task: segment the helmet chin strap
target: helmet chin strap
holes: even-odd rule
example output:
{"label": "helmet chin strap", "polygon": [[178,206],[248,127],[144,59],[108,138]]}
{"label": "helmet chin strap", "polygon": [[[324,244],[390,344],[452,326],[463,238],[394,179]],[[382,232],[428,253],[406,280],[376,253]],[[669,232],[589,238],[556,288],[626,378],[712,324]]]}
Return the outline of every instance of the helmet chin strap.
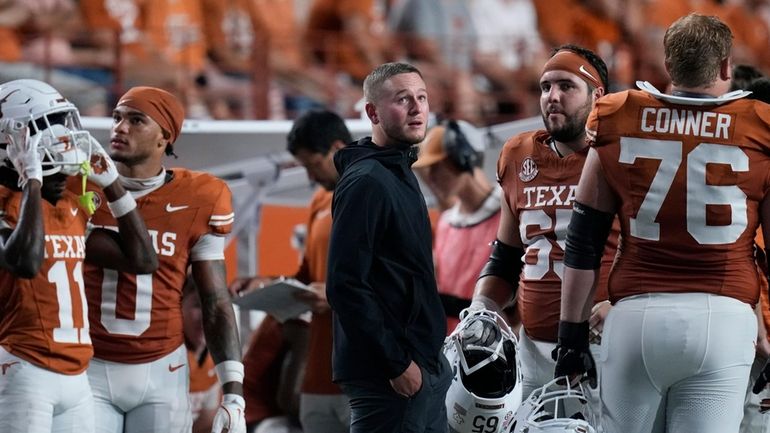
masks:
{"label": "helmet chin strap", "polygon": [[94,197],[95,193],[92,191],[87,191],[87,178],[91,171],[90,162],[86,160],[80,164],[81,182],[82,194],[78,197],[80,205],[91,215],[95,212],[96,208]]}

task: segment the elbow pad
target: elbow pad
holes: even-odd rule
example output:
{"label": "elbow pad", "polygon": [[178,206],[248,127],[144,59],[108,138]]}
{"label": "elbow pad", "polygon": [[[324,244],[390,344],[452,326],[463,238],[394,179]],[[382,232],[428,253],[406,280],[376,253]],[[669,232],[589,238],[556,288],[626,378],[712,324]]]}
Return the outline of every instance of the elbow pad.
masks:
{"label": "elbow pad", "polygon": [[575,269],[592,270],[600,267],[605,245],[611,229],[614,218],[614,214],[603,212],[577,202],[573,206],[573,210],[567,232],[564,265]]}
{"label": "elbow pad", "polygon": [[524,263],[522,259],[525,253],[524,248],[510,246],[496,239],[491,245],[491,253],[487,262],[480,272],[479,279],[490,275],[498,277],[511,284],[515,292],[518,288],[519,278]]}

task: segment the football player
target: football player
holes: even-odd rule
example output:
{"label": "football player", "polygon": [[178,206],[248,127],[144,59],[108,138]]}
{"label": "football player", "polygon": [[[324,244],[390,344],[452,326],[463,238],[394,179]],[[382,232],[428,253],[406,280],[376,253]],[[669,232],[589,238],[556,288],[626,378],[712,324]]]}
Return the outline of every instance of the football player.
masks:
{"label": "football player", "polygon": [[[81,129],[77,109],[48,84],[23,78],[0,85],[0,137],[2,152],[0,171],[0,299],[4,300],[0,312],[0,431],[7,433],[94,432],[93,399],[85,371],[93,354],[84,292],[82,272],[84,261],[124,272],[147,273],[157,268],[157,259],[134,200],[117,180],[118,174],[114,164],[98,143]],[[91,227],[90,214],[75,194],[65,189],[67,177],[90,164],[92,173],[89,178],[106,199],[109,214],[115,219],[120,233]]]}
{"label": "football player", "polygon": [[[188,432],[192,421],[188,399],[188,369],[186,352],[183,342],[182,293],[188,267],[200,295],[203,326],[208,348],[214,360],[224,396],[213,423],[212,432],[242,433],[245,429],[242,389],[243,368],[234,314],[225,279],[224,255],[225,235],[231,231],[233,219],[230,191],[224,182],[208,174],[178,168],[166,169],[162,164],[163,156],[173,154],[173,145],[180,133],[185,111],[177,98],[163,90],[151,87],[134,87],[120,98],[113,112],[113,122],[109,151],[120,173],[119,180],[136,200],[158,254],[160,268],[154,273],[117,272],[98,266],[86,266],[85,277],[95,357],[88,371],[95,398],[97,432]],[[115,229],[115,221],[104,206],[98,206],[93,217],[94,225]],[[102,203],[101,194],[96,190],[96,204]]]}
{"label": "football player", "polygon": [[760,294],[754,254],[754,235],[761,222],[765,241],[770,227],[770,106],[744,98],[746,91],[727,92],[730,85],[732,32],[716,17],[692,14],[675,21],[664,36],[665,64],[673,82],[672,94],[663,94],[647,83],[636,83],[641,89],[612,94],[598,101],[585,127],[591,148],[580,180],[567,236],[556,375],[577,375],[591,369],[594,361],[588,351],[589,321],[595,278],[611,223],[618,214],[622,229],[621,241],[608,288],[613,307],[606,318],[600,357],[604,431],[629,433],[697,431],[703,433],[737,432],[742,418],[744,396],[754,355],[758,324],[752,310]]}
{"label": "football player", "polygon": [[[585,122],[595,102],[606,93],[608,84],[607,68],[603,60],[591,51],[574,45],[558,47],[544,66],[540,80],[540,106],[546,130],[522,133],[508,140],[501,153],[497,173],[503,192],[501,219],[490,257],[477,282],[471,309],[487,308],[499,311],[516,297],[522,323],[519,345],[523,381],[522,386],[523,398],[552,380],[554,363],[550,357],[557,341],[565,236],[575,192],[588,149],[585,140]],[[600,332],[602,319],[608,306],[604,279],[595,298],[598,306],[593,318],[596,332]],[[614,257],[615,239],[606,248],[605,261],[607,271]]]}

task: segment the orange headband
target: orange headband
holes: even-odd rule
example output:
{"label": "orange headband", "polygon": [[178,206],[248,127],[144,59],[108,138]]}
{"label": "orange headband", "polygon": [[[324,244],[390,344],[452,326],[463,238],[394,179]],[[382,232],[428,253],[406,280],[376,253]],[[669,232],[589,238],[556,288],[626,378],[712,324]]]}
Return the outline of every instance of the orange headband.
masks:
{"label": "orange headband", "polygon": [[170,134],[169,140],[169,144],[173,144],[179,136],[184,118],[184,108],[176,97],[167,91],[158,88],[150,87],[141,86],[132,88],[121,97],[117,105],[130,107],[142,112],[159,124],[164,130]]}
{"label": "orange headband", "polygon": [[555,70],[563,70],[575,74],[589,84],[597,88],[604,88],[605,87],[601,80],[600,75],[596,69],[584,58],[578,54],[570,50],[560,50],[544,64],[542,73]]}

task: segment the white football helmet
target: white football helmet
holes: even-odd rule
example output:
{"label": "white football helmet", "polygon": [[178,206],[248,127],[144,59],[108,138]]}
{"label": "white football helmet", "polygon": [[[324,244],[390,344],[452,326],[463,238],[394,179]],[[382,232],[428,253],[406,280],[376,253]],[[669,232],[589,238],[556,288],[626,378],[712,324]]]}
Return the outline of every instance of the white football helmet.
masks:
{"label": "white football helmet", "polygon": [[468,312],[454,331],[445,340],[444,353],[450,364],[454,376],[445,400],[449,429],[453,433],[471,433],[475,432],[496,433],[508,433],[514,414],[521,402],[521,374],[518,359],[518,340],[507,324],[497,313],[486,310]]}
{"label": "white football helmet", "polygon": [[585,420],[591,418],[587,412],[587,401],[581,384],[571,384],[567,377],[559,377],[533,391],[531,395],[524,401],[516,412],[510,433],[596,433],[595,429]]}
{"label": "white football helmet", "polygon": [[[41,81],[30,79],[19,79],[0,84],[0,120],[11,120],[15,122],[5,122],[8,128],[17,129],[28,126],[30,140],[38,140],[38,148],[42,159],[43,177],[60,172],[70,175],[77,173],[82,162],[89,160],[91,151],[90,134],[82,128],[78,109],[51,86]],[[5,153],[6,135],[10,130],[0,134],[0,160],[4,165],[13,168]]]}

